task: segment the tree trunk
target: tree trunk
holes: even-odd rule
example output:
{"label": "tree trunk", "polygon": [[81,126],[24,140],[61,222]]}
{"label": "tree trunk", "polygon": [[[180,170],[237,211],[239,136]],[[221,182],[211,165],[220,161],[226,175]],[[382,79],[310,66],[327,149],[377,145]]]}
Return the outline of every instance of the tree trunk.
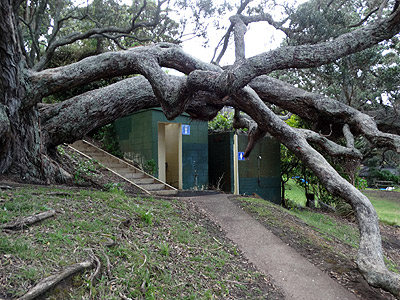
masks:
{"label": "tree trunk", "polygon": [[27,96],[25,74],[28,72],[22,58],[18,35],[17,16],[15,12],[18,7],[18,3],[1,0],[0,5],[0,45],[0,65],[1,69],[0,76],[0,152],[1,156],[0,165],[0,174],[7,173],[23,180],[28,180],[32,182],[43,182],[45,178],[58,177],[55,173],[56,168],[52,165],[51,161],[46,156],[41,145],[40,121],[38,111],[36,106],[29,106],[25,105],[25,100]]}

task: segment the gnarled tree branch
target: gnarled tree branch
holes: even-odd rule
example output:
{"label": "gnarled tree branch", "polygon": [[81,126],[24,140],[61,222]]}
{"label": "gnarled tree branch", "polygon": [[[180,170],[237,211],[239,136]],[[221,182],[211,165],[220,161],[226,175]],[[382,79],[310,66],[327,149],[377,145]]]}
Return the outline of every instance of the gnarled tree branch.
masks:
{"label": "gnarled tree branch", "polygon": [[[339,124],[341,128],[346,124],[350,125],[355,134],[363,134],[370,142],[379,147],[387,147],[395,151],[400,153],[400,137],[396,134],[385,133],[379,130],[374,119],[368,115],[361,112],[347,105],[335,100],[319,94],[308,92],[276,79],[266,76],[261,76],[251,81],[250,85],[264,101],[277,105],[281,108],[292,112],[306,119],[316,122],[322,121],[335,124]],[[390,128],[390,124],[386,125]]]}
{"label": "gnarled tree branch", "polygon": [[[155,27],[159,24],[160,20],[161,6],[168,0],[158,1],[158,4],[152,20],[146,21],[137,22],[139,15],[137,14],[133,17],[130,25],[123,27],[119,27],[113,26],[93,28],[81,33],[79,32],[75,32],[66,36],[56,39],[56,33],[58,33],[61,24],[65,19],[56,22],[55,34],[51,35],[50,42],[44,54],[39,61],[33,68],[36,71],[44,70],[43,69],[49,62],[57,48],[66,45],[71,44],[79,40],[87,39],[98,35],[115,33],[124,34],[129,34],[134,31],[138,29]],[[140,9],[138,13],[142,13],[145,8],[146,4],[144,3]]]}
{"label": "gnarled tree branch", "polygon": [[264,53],[255,56],[236,64],[226,70],[220,75],[219,81],[220,91],[217,92],[222,95],[228,95],[233,94],[238,90],[246,85],[254,78],[263,74],[267,74],[275,70],[294,68],[307,68],[320,66],[334,61],[344,56],[361,51],[391,37],[400,31],[400,9],[397,9],[395,13],[386,18],[353,31],[349,33],[344,34],[333,40],[312,45],[306,45],[283,47]]}
{"label": "gnarled tree branch", "polygon": [[347,181],[339,175],[333,167],[325,160],[323,156],[310,146],[305,139],[299,132],[292,128],[275,115],[252,90],[247,87],[240,91],[240,95],[243,100],[236,99],[236,106],[252,117],[262,129],[264,129],[274,136],[300,158],[316,175],[330,192],[343,198],[353,207],[358,221],[360,233],[360,245],[357,263],[360,270],[369,283],[375,286],[383,288],[390,291],[395,295],[400,295],[400,275],[389,271],[386,267],[384,262],[378,218],[376,212],[368,198]]}

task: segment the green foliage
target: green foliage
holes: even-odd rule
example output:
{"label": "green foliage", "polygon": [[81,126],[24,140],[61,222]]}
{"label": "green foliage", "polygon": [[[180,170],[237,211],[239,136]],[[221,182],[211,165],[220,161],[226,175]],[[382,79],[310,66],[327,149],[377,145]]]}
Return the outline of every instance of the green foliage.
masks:
{"label": "green foliage", "polygon": [[[309,91],[320,93],[358,109],[373,110],[390,102],[393,108],[400,98],[400,93],[398,88],[399,76],[399,41],[397,37],[389,41],[385,42],[357,53],[341,58],[334,62],[319,67],[307,69],[276,71],[272,75]],[[377,4],[366,1],[345,1],[311,0],[301,5],[289,15],[289,26],[294,32],[284,41],[283,45],[295,45],[312,44],[326,41],[352,30],[351,25],[358,23]],[[364,24],[375,19],[371,16]],[[387,9],[384,14],[391,13]]]}
{"label": "green foliage", "polygon": [[168,243],[164,242],[162,242],[159,247],[160,249],[160,253],[164,256],[169,256],[169,247]]}
{"label": "green foliage", "polygon": [[85,160],[79,161],[79,162],[74,174],[74,182],[77,183],[81,183],[85,181],[85,177],[91,177],[96,175],[95,172],[97,168],[97,163],[95,160],[91,159],[89,160]]}
{"label": "green foliage", "polygon": [[103,151],[104,150],[119,158],[123,158],[123,152],[119,149],[119,144],[116,138],[116,132],[115,127],[113,123],[104,126],[98,129],[96,133],[92,137],[96,139],[102,144]]}
{"label": "green foliage", "polygon": [[66,155],[65,154],[65,149],[61,146],[59,146],[61,145],[57,146],[57,152],[62,156]]}
{"label": "green foliage", "polygon": [[[347,14],[338,8],[327,7],[327,1],[315,0],[311,0],[299,6],[290,17],[290,22],[289,27],[295,31],[290,40],[288,40],[289,44],[295,43],[296,44],[309,44],[326,40],[333,36],[334,37],[349,30],[346,25],[347,21]],[[336,6],[337,3],[333,2],[332,6]]]}
{"label": "green foliage", "polygon": [[144,171],[149,174],[154,176],[155,175],[157,171],[157,167],[156,163],[154,159],[152,159],[144,162],[143,167]]}
{"label": "green foliage", "polygon": [[104,187],[106,191],[116,194],[120,194],[124,195],[123,187],[123,183],[116,182],[114,183],[108,183],[104,184]]}
{"label": "green foliage", "polygon": [[395,175],[389,171],[387,170],[382,170],[375,169],[371,170],[371,177],[377,180],[388,181],[393,181],[394,183],[398,183],[400,179],[399,176]]}
{"label": "green foliage", "polygon": [[[49,66],[54,67],[72,63],[92,55],[96,55],[108,51],[119,50],[121,46],[127,48],[137,46],[139,41],[150,41],[157,42],[161,41],[176,42],[179,35],[179,24],[169,17],[168,12],[174,8],[169,6],[167,10],[162,8],[159,12],[156,1],[147,1],[147,5],[143,7],[143,1],[134,1],[130,6],[115,0],[96,0],[85,3],[79,3],[71,1],[36,1],[25,3],[20,7],[20,17],[23,21],[20,27],[23,38],[28,63],[32,65],[38,62],[50,45],[60,39],[65,38],[77,32],[84,33],[94,28],[111,27],[126,28],[131,25],[133,17],[136,22],[150,22],[159,17],[159,21],[152,26],[141,26],[129,34],[111,38],[101,37],[82,39],[75,43],[65,45],[56,49]],[[34,19],[35,26],[31,26]],[[55,23],[59,27],[56,31]]]}
{"label": "green foliage", "polygon": [[218,132],[234,131],[233,130],[233,118],[234,114],[232,113],[227,112],[223,113],[219,112],[216,117],[212,120],[208,122],[208,127],[209,131]]}
{"label": "green foliage", "polygon": [[365,190],[368,186],[368,184],[367,180],[362,178],[358,176],[356,176],[355,179],[355,187],[361,191]]}
{"label": "green foliage", "polygon": [[296,184],[295,180],[293,179],[289,179],[285,185],[286,185],[286,198],[290,200],[289,203],[293,202],[292,206],[296,206],[298,205],[304,207],[306,206],[306,199],[305,192],[304,188]]}
{"label": "green foliage", "polygon": [[149,210],[140,209],[139,208],[138,213],[142,221],[146,223],[148,225],[153,225],[153,220],[154,216],[150,208]]}

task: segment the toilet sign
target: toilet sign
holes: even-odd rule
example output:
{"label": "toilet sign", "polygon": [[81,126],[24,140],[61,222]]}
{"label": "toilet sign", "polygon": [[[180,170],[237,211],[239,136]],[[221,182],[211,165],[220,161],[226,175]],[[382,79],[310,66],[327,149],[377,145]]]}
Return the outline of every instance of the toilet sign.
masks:
{"label": "toilet sign", "polygon": [[245,160],[244,156],[244,152],[238,152],[238,160]]}
{"label": "toilet sign", "polygon": [[190,125],[182,125],[182,135],[190,135]]}

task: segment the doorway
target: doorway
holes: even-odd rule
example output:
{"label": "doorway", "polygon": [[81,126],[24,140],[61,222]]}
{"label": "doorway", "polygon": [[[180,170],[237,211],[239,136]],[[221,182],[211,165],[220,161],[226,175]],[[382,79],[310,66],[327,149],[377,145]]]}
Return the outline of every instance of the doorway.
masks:
{"label": "doorway", "polygon": [[181,130],[182,132],[182,127],[180,123],[163,123],[159,122],[158,125],[158,165],[159,179],[176,188],[182,189],[182,137]]}

